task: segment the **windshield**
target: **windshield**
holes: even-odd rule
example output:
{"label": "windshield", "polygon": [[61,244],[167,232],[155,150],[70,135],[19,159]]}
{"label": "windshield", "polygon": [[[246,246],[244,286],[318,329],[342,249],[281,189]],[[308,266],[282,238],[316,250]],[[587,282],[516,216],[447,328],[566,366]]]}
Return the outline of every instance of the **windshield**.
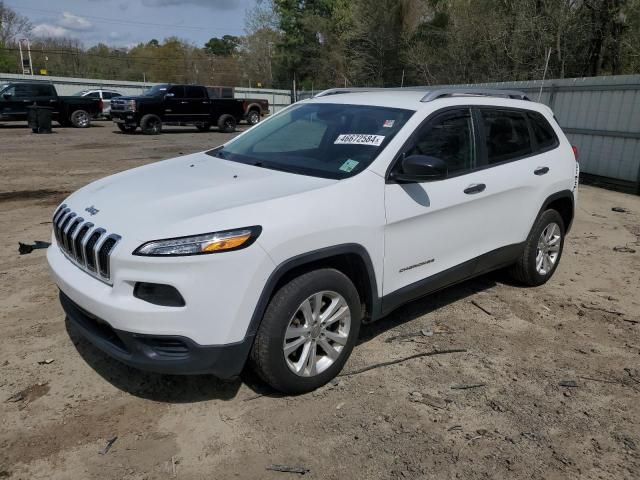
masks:
{"label": "windshield", "polygon": [[160,95],[166,93],[167,89],[167,85],[155,85],[143,93],[143,96],[155,96]]}
{"label": "windshield", "polygon": [[366,169],[415,111],[392,108],[341,104],[305,103],[292,107],[271,119],[252,128],[248,132],[224,146],[206,153],[212,156],[266,168],[319,177],[338,179],[350,177]]}

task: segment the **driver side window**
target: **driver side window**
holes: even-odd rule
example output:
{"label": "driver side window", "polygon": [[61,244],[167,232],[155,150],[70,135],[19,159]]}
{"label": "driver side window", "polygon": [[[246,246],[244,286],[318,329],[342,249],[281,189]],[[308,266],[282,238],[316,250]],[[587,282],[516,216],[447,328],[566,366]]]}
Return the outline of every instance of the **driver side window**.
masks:
{"label": "driver side window", "polygon": [[444,161],[447,165],[449,174],[457,175],[469,171],[475,167],[475,154],[471,111],[467,108],[453,111],[449,111],[435,118],[421,129],[413,145],[405,154],[406,156],[415,155],[422,155],[435,157]]}

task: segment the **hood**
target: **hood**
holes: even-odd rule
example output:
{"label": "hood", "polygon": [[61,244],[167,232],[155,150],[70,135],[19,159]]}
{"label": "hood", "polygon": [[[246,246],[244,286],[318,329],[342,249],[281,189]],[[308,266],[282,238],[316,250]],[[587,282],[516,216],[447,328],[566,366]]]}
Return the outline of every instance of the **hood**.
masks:
{"label": "hood", "polygon": [[[126,171],[94,182],[72,194],[64,203],[84,218],[115,233],[139,239],[160,238],[164,235],[175,236],[204,233],[200,231],[191,231],[195,224],[206,223],[208,231],[235,227],[227,225],[216,225],[216,213],[250,205],[253,214],[271,200],[334,184],[338,181],[283,172],[238,163],[210,156],[203,152],[155,163]],[[241,219],[237,217],[238,226],[244,226]],[[87,209],[98,212],[90,216]]]}

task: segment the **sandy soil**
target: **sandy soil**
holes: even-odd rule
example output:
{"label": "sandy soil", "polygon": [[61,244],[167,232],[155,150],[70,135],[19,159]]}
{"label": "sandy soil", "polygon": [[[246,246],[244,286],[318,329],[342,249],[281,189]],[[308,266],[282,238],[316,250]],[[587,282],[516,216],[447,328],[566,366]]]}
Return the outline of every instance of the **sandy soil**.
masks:
{"label": "sandy soil", "polygon": [[[501,273],[484,276],[409,305],[367,328],[339,380],[313,394],[284,398],[269,391],[249,373],[236,381],[224,382],[208,377],[170,377],[142,373],[120,365],[67,332],[56,289],[47,272],[44,249],[18,256],[18,241],[49,240],[52,209],[69,192],[99,177],[138,165],[214,146],[227,137],[217,132],[199,133],[191,129],[176,129],[157,137],[121,135],[105,121],[88,130],[56,129],[53,135],[34,135],[24,127],[0,126],[0,473],[0,478],[25,479],[288,479],[300,475],[265,470],[271,463],[308,468],[307,478],[330,479],[460,478],[640,479],[640,197],[581,186],[579,210],[558,271],[550,283],[534,290],[515,286]],[[467,352],[416,358],[352,375],[355,370],[437,349],[463,348]],[[620,245],[634,249],[635,253],[615,251]],[[613,212],[611,207],[624,207],[628,213]],[[107,453],[104,446],[116,436]]]}

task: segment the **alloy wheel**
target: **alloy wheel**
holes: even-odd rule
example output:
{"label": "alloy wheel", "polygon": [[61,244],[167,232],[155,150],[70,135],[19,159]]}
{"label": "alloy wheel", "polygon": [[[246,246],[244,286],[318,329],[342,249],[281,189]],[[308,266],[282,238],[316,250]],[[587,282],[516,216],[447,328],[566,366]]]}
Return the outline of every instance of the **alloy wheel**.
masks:
{"label": "alloy wheel", "polygon": [[536,253],[536,271],[542,276],[549,274],[557,261],[559,255],[561,242],[561,230],[558,224],[554,222],[547,225],[543,230],[538,241]]}
{"label": "alloy wheel", "polygon": [[319,374],[331,366],[340,356],[348,340],[351,326],[351,312],[346,300],[338,293],[331,291],[322,291],[312,295],[302,302],[290,320],[286,330],[283,345],[283,352],[287,366],[294,373],[299,376],[310,377]]}

